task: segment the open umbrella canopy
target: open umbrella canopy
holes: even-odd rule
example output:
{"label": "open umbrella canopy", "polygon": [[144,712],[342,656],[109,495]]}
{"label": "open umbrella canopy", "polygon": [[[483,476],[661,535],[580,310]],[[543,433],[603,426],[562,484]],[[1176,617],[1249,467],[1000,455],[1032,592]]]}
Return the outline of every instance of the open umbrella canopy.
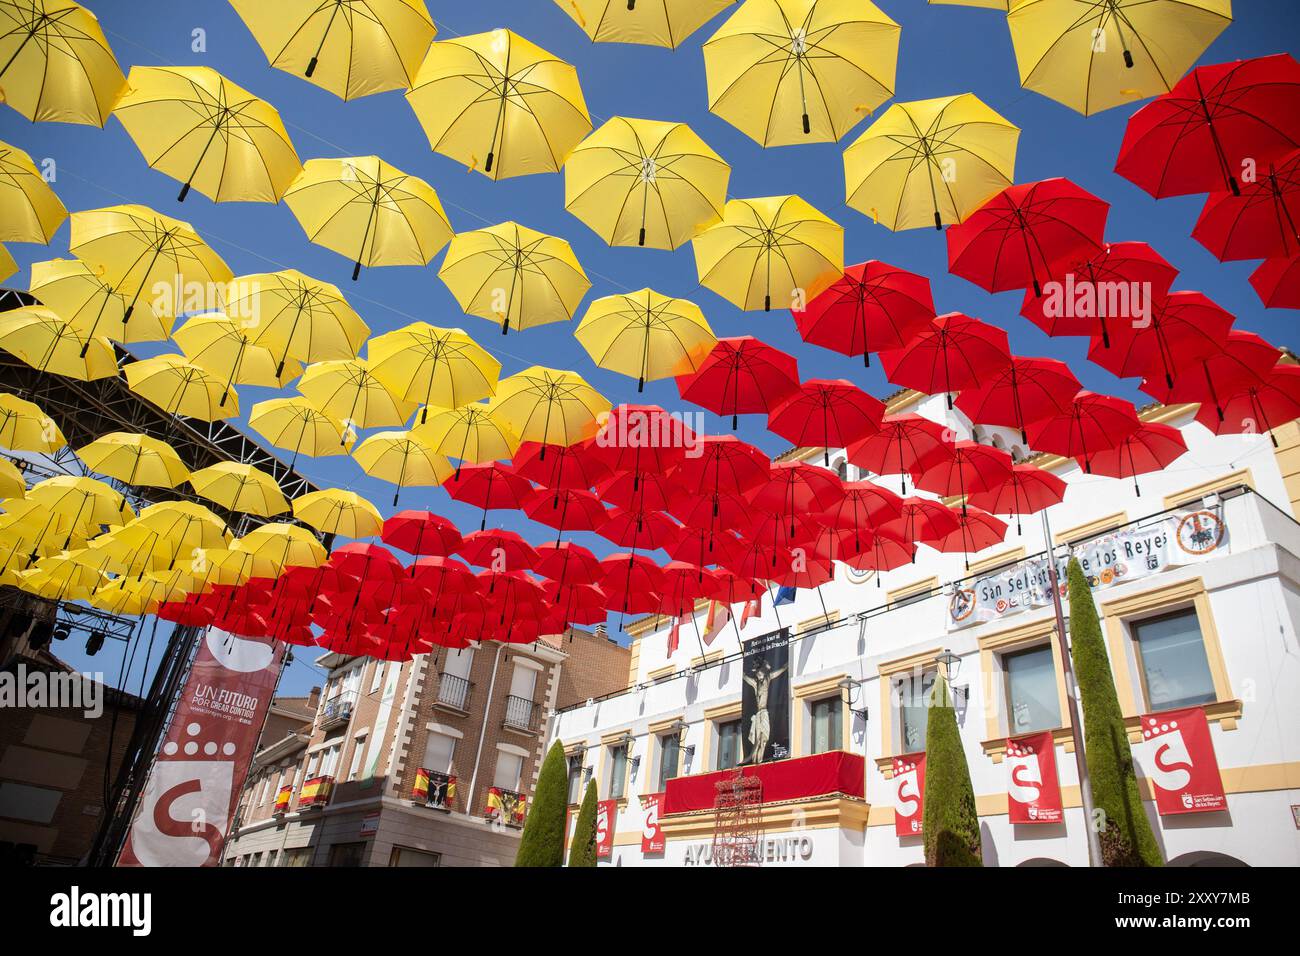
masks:
{"label": "open umbrella canopy", "polygon": [[412,433],[426,442],[438,453],[461,462],[481,463],[499,459],[510,459],[519,447],[521,441],[515,432],[489,404],[474,403],[441,411],[437,411],[423,424],[417,425]]}
{"label": "open umbrella canopy", "polygon": [[1275,161],[1260,165],[1254,182],[1241,186],[1239,196],[1227,191],[1209,196],[1191,235],[1223,262],[1250,259],[1286,258],[1300,253],[1300,149],[1296,149]]}
{"label": "open umbrella canopy", "polygon": [[1018,428],[1023,443],[1027,441],[1026,429],[1028,424],[1048,415],[1064,411],[1081,385],[1065,363],[1054,359],[1014,357],[1001,369],[983,377],[976,387],[963,390],[954,403],[973,423]]}
{"label": "open umbrella canopy", "polygon": [[710,110],[765,147],[838,140],[867,113],[892,96],[901,28],[869,0],[747,0],[703,45]]}
{"label": "open umbrella canopy", "polygon": [[170,335],[173,319],[169,316],[158,316],[147,301],[137,301],[129,324],[122,320],[131,297],[106,284],[80,259],[57,259],[32,264],[29,290],[38,300],[66,322],[84,339],[108,337],[127,343],[165,340]]}
{"label": "open umbrella canopy", "polygon": [[1300,253],[1287,257],[1273,257],[1264,262],[1250,275],[1250,283],[1266,308],[1283,308],[1300,309]]}
{"label": "open umbrella canopy", "polygon": [[935,542],[936,549],[941,552],[965,554],[966,568],[970,566],[969,555],[986,549],[1005,540],[1008,525],[993,515],[976,508],[964,508],[957,516],[958,528]]}
{"label": "open umbrella canopy", "polygon": [[632,43],[675,48],[691,34],[711,19],[720,11],[733,4],[736,0],[556,0],[557,4],[580,26],[594,42]]}
{"label": "open umbrella canopy", "polygon": [[1187,452],[1187,447],[1180,431],[1172,426],[1151,422],[1144,422],[1137,430],[1124,438],[1112,448],[1098,453],[1091,460],[1092,473],[1117,478],[1134,478],[1134,493],[1140,497],[1141,493],[1136,476],[1162,470]]}
{"label": "open umbrella canopy", "polygon": [[959,441],[947,447],[945,456],[936,458],[916,480],[916,487],[944,497],[959,496],[964,498],[972,492],[985,491],[998,486],[1010,477],[1012,470],[1012,460],[1009,454],[1001,449],[971,441]]}
{"label": "open umbrella canopy", "polygon": [[369,362],[362,359],[318,362],[307,367],[296,387],[315,407],[341,423],[345,431],[356,428],[402,426],[410,419],[415,409],[414,403],[403,400],[394,395],[374,373]]}
{"label": "open umbrella canopy", "polygon": [[800,447],[824,447],[824,463],[829,465],[829,449],[845,447],[878,431],[885,412],[884,404],[846,379],[808,379],[769,414],[768,429]]}
{"label": "open umbrella canopy", "polygon": [[489,408],[523,440],[568,446],[594,436],[598,428],[598,417],[611,409],[610,403],[575,372],[532,366],[499,382],[497,393],[489,403]]}
{"label": "open umbrella canopy", "polygon": [[820,514],[820,518],[833,528],[854,533],[855,539],[861,533],[878,527],[901,516],[902,499],[886,489],[869,481],[843,482],[844,496]]}
{"label": "open umbrella canopy", "polygon": [[441,484],[452,498],[484,509],[479,530],[485,530],[487,511],[491,509],[520,509],[533,498],[533,485],[526,479],[516,474],[507,466],[495,461],[485,463],[465,465],[457,469],[453,475]]}
{"label": "open umbrella canopy", "polygon": [[535,572],[562,585],[596,584],[604,575],[599,560],[589,549],[568,541],[552,544],[543,544],[536,547],[538,559],[534,566]]}
{"label": "open umbrella canopy", "polygon": [[560,534],[566,531],[599,531],[606,521],[606,509],[600,498],[588,491],[568,489],[543,489],[536,490],[530,500],[525,503],[524,510],[528,517],[556,529],[558,542]]}
{"label": "open umbrella canopy", "polygon": [[739,413],[768,413],[797,389],[799,382],[797,364],[793,357],[770,346],[751,336],[720,338],[695,372],[675,379],[681,398],[723,416],[731,415],[733,431],[737,426]]}
{"label": "open umbrella canopy", "polygon": [[18,272],[18,266],[10,252],[2,245],[0,245],[0,281],[4,281]]}
{"label": "open umbrella canopy", "polygon": [[290,359],[305,363],[355,358],[370,330],[334,285],[315,279],[293,269],[278,272],[244,275],[233,280],[227,293],[224,311],[230,318],[248,331],[250,342],[271,351],[277,362],[275,376],[280,377]]}
{"label": "open umbrella canopy", "polygon": [[232,511],[266,517],[288,512],[290,507],[274,478],[269,474],[251,465],[234,462],[221,462],[190,473],[188,480],[195,493]]}
{"label": "open umbrella canopy", "polygon": [[1217,410],[1211,403],[1203,404],[1197,414],[1197,420],[1217,435],[1230,434],[1256,434],[1268,432],[1275,448],[1278,444],[1273,429],[1300,416],[1300,366],[1278,365],[1268,373],[1262,382],[1252,383],[1231,395],[1220,399],[1221,405]]}
{"label": "open umbrella canopy", "polygon": [[1011,6],[1007,19],[1022,85],[1087,115],[1167,92],[1232,21],[1231,0],[1108,0],[1102,4],[1089,0],[1021,0]]}
{"label": "open umbrella canopy", "polygon": [[946,446],[952,443],[941,424],[911,413],[884,416],[879,431],[863,440],[848,446],[846,456],[850,462],[878,475],[897,474],[903,476],[901,491],[906,494],[906,475],[917,476],[946,452]]}
{"label": "open umbrella canopy", "polygon": [[969,92],[940,98],[892,104],[844,153],[847,204],[893,231],[961,222],[980,205],[1014,182],[1015,155],[1020,130]]}
{"label": "open umbrella canopy", "polygon": [[697,437],[681,418],[656,405],[625,403],[614,407],[602,420],[599,432],[587,446],[586,456],[600,461],[615,476],[602,484],[630,477],[633,491],[637,489],[640,476],[647,474],[662,476],[683,459]]}
{"label": "open umbrella canopy", "polygon": [[634,551],[647,551],[670,547],[679,539],[682,529],[676,520],[662,511],[640,508],[633,509],[613,508],[608,511],[602,524],[596,530],[598,534],[617,545],[630,548]]}
{"label": "open umbrella canopy", "polygon": [[423,180],[405,173],[374,155],[333,159],[310,159],[283,197],[310,241],[353,260],[352,280],[358,279],[362,266],[426,265],[452,237],[452,229],[435,190]]}
{"label": "open umbrella canopy", "polygon": [[447,519],[429,511],[404,510],[385,519],[380,538],[387,544],[414,555],[445,558],[459,550],[462,538],[454,523]]}
{"label": "open umbrella canopy", "polygon": [[438,328],[425,322],[416,322],[375,337],[367,345],[369,366],[375,377],[395,395],[404,400],[424,404],[420,424],[427,422],[429,406],[450,409],[487,398],[494,394],[500,371],[500,363],[460,328]]}
{"label": "open umbrella canopy", "polygon": [[71,0],[5,0],[0,5],[0,83],[4,90],[4,102],[32,122],[66,122],[102,127],[127,83],[94,13]]}
{"label": "open umbrella canopy", "polygon": [[150,166],[183,183],[177,199],[183,202],[192,187],[214,201],[250,201],[278,203],[302,168],[293,145],[276,109],[207,66],[134,66],[128,77],[128,88],[113,110]]}
{"label": "open umbrella canopy", "polygon": [[1121,399],[1081,389],[1074,397],[1068,409],[1033,423],[1028,430],[1029,443],[1034,449],[1076,459],[1083,465],[1085,472],[1091,473],[1091,459],[1101,452],[1113,449],[1127,436],[1137,431],[1141,423],[1132,404]]}
{"label": "open umbrella canopy", "polygon": [[345,100],[390,90],[407,89],[437,29],[422,0],[348,0],[342,3],[322,3],[317,0],[280,0],[271,6],[260,0],[232,0],[232,5],[274,67],[303,78]]}
{"label": "open umbrella canopy", "polygon": [[575,147],[565,163],[565,207],[611,245],[674,249],[722,217],[731,167],[686,124],[614,116]]}
{"label": "open umbrella canopy", "polygon": [[1050,472],[1032,465],[1019,464],[1013,466],[1011,473],[1002,483],[987,490],[973,493],[968,497],[968,504],[994,514],[1017,515],[1017,534],[1020,530],[1019,519],[1021,515],[1036,513],[1063,500],[1067,487],[1064,481]]}
{"label": "open umbrella canopy", "polygon": [[327,553],[322,545],[310,531],[300,526],[284,523],[270,523],[259,526],[231,544],[231,551],[253,556],[254,568],[260,564],[272,564],[275,568],[273,575],[288,567],[317,568],[325,562]]}
{"label": "open umbrella canopy", "polygon": [[1095,338],[1089,347],[1089,358],[1121,377],[1135,376],[1163,381],[1171,389],[1176,375],[1181,375],[1186,368],[1223,351],[1234,320],[1233,316],[1200,292],[1178,291],[1170,294],[1153,307],[1147,321],[1136,321],[1120,326],[1113,332],[1110,346]]}
{"label": "open umbrella canopy", "polygon": [[123,369],[131,391],[152,403],[166,413],[210,422],[239,416],[238,397],[226,381],[218,378],[199,366],[191,363],[182,355],[168,354],[129,363]]}
{"label": "open umbrella canopy", "polygon": [[0,313],[0,347],[36,370],[83,381],[89,381],[116,376],[118,372],[117,358],[111,343],[104,337],[85,337],[51,310],[42,306],[28,306]]}
{"label": "open umbrella canopy", "polygon": [[6,459],[0,459],[0,498],[22,498],[26,492],[26,484],[22,474],[16,465]]}
{"label": "open umbrella canopy", "polygon": [[771,311],[774,295],[779,307],[799,307],[816,296],[843,274],[844,228],[796,195],[728,200],[721,220],[691,239],[700,283],[742,309]]}
{"label": "open umbrella canopy", "polygon": [[701,310],[689,300],[665,296],[647,288],[634,292],[607,296],[592,303],[573,334],[598,366],[637,378],[639,393],[647,381],[690,374],[698,369],[717,341]]}
{"label": "open umbrella canopy", "polygon": [[1220,350],[1207,355],[1181,371],[1170,385],[1162,378],[1145,379],[1139,388],[1157,400],[1168,405],[1191,402],[1211,405],[1222,416],[1221,396],[1229,397],[1251,386],[1262,384],[1282,357],[1282,351],[1255,334],[1244,330],[1234,329],[1228,332]]}
{"label": "open umbrella canopy", "polygon": [[593,446],[588,440],[569,447],[557,445],[546,445],[536,442],[522,442],[512,458],[512,470],[517,475],[544,486],[554,488],[588,489],[611,475],[610,468],[593,454]]}
{"label": "open umbrella canopy", "polygon": [[228,385],[254,385],[275,388],[301,373],[301,367],[293,363],[286,374],[276,375],[276,362],[269,350],[253,343],[250,332],[223,313],[217,312],[193,316],[174,332],[172,338],[190,361],[214,375],[225,380]]}
{"label": "open umbrella canopy", "polygon": [[433,149],[495,180],[520,175],[558,171],[571,150],[592,128],[575,67],[505,28],[436,42],[430,48],[406,97]]}
{"label": "open umbrella canopy", "polygon": [[24,451],[45,454],[51,454],[66,445],[66,440],[56,423],[37,405],[10,393],[0,393],[0,447],[14,451]]}
{"label": "open umbrella canopy", "polygon": [[8,143],[0,142],[0,241],[48,243],[61,223],[67,218],[67,210],[26,152]]}
{"label": "open umbrella canopy", "polygon": [[673,488],[716,495],[724,493],[741,494],[768,480],[771,464],[770,459],[760,449],[731,435],[699,437],[699,453],[680,459],[671,474]]}
{"label": "open umbrella canopy", "polygon": [[119,432],[112,432],[101,436],[89,444],[77,449],[77,455],[89,469],[132,485],[173,488],[188,478],[190,473],[174,449],[167,443],[143,434]]}
{"label": "open umbrella canopy", "polygon": [[871,352],[901,348],[919,328],[926,326],[936,315],[928,278],[876,260],[872,260],[847,267],[840,278],[800,309],[791,309],[802,340],[851,356],[863,355],[865,366],[869,367]]}
{"label": "open umbrella canopy", "polygon": [[254,405],[249,416],[249,425],[272,445],[292,452],[294,462],[299,454],[311,457],[324,457],[348,454],[356,437],[355,430],[345,428],[341,421],[326,414],[304,398],[281,398],[268,400]]}
{"label": "open umbrella canopy", "polygon": [[351,538],[363,538],[377,535],[381,532],[383,520],[377,508],[366,499],[354,492],[336,488],[326,488],[299,496],[291,501],[294,516],[322,533],[339,534]]}
{"label": "open umbrella canopy", "polygon": [[930,394],[949,393],[978,386],[1010,363],[1010,355],[1007,334],[1004,330],[960,313],[949,313],[931,320],[928,326],[918,329],[904,347],[881,355],[885,373],[891,382]]}
{"label": "open umbrella canopy", "polygon": [[440,484],[452,475],[453,470],[446,457],[438,453],[416,433],[405,431],[380,431],[366,438],[353,452],[353,457],[368,475],[398,486],[393,501],[395,507],[402,488],[412,486],[432,486]]}
{"label": "open umbrella canopy", "polygon": [[514,571],[532,569],[540,559],[538,553],[517,533],[500,529],[479,530],[466,535],[458,552],[469,564],[498,571]]}

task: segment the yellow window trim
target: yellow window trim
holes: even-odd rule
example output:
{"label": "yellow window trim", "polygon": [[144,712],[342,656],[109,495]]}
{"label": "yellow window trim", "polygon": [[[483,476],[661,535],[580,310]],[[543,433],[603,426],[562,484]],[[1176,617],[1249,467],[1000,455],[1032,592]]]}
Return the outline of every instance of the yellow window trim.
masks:
{"label": "yellow window trim", "polygon": [[677,671],[673,664],[669,664],[646,673],[647,680],[654,681],[672,675]]}
{"label": "yellow window trim", "polygon": [[1129,519],[1127,511],[1121,511],[1054,533],[1054,541],[1056,545],[1073,543],[1081,539],[1101,534],[1128,523]]}
{"label": "yellow window trim", "polygon": [[1293,516],[1300,517],[1300,423],[1293,421],[1273,428],[1273,437],[1278,441],[1274,453],[1279,471],[1283,479],[1287,497],[1291,504]]}
{"label": "yellow window trim", "polygon": [[630,649],[627,686],[631,687],[638,683],[638,678],[640,662],[641,643],[638,637],[634,636],[630,644]]}
{"label": "yellow window trim", "polygon": [[897,602],[924,592],[936,590],[940,584],[936,575],[926,579],[886,592],[886,604],[891,605]]}
{"label": "yellow window trim", "polygon": [[[805,713],[813,703],[832,697],[840,698],[843,703],[843,692],[839,683],[850,676],[846,671],[808,682],[791,688],[796,705],[793,709],[791,735],[794,752],[797,756],[808,756],[812,754],[811,741],[805,741],[804,726]],[[846,703],[841,709],[841,750],[845,749],[851,735],[851,714]]]}
{"label": "yellow window trim", "polygon": [[738,700],[724,704],[717,705],[704,711],[704,719],[716,722],[737,718],[741,713],[741,704]]}
{"label": "yellow window trim", "polygon": [[825,613],[798,623],[795,628],[795,634],[801,634],[811,630],[822,625],[839,621],[841,616],[839,610],[831,610]]}
{"label": "yellow window trim", "polygon": [[999,552],[986,558],[971,563],[966,576],[976,576],[993,569],[1019,561],[1026,557],[1026,549],[1022,546],[1021,546]]}
{"label": "yellow window trim", "polygon": [[[981,673],[984,679],[983,689],[990,698],[997,697],[996,707],[989,699],[984,707],[986,732],[985,753],[991,753],[987,743],[1001,741],[1003,753],[1006,739],[1002,722],[1005,708],[1005,672],[998,655],[1048,644],[1051,649],[1058,700],[1058,712],[1063,731],[1068,735],[1070,726],[1067,692],[1060,643],[1055,634],[1056,623],[1054,615],[1037,620],[1024,623],[980,636],[977,641],[979,649]],[[1001,675],[995,684],[998,693],[994,694],[994,675]],[[995,756],[995,762],[1000,762],[1001,756]]]}
{"label": "yellow window trim", "polygon": [[1163,500],[1165,509],[1173,509],[1201,499],[1208,494],[1244,484],[1253,489],[1256,485],[1250,468],[1244,468],[1175,492],[1165,496]]}
{"label": "yellow window trim", "polygon": [[690,664],[691,668],[697,668],[714,663],[721,660],[726,655],[723,650],[720,649],[708,652],[701,656],[697,656],[691,659]]}
{"label": "yellow window trim", "polygon": [[[981,746],[985,755],[990,757],[995,764],[1003,762],[1009,737],[1004,736],[982,741]],[[1067,753],[1074,753],[1073,733],[1070,726],[1052,729],[1053,740],[1056,745],[1062,745]],[[1069,716],[1065,713],[1064,718]]]}
{"label": "yellow window trim", "polygon": [[671,729],[673,724],[679,721],[685,723],[685,713],[680,713],[655,722],[648,725],[648,732],[653,735],[661,735]]}
{"label": "yellow window trim", "polygon": [[923,672],[929,667],[936,667],[935,658],[944,650],[942,646],[879,664],[877,670],[879,677],[880,708],[878,721],[881,731],[881,757],[877,759],[878,766],[882,761],[891,767],[894,751],[893,728],[894,708],[892,694],[894,675],[913,672],[918,668]]}
{"label": "yellow window trim", "polygon": [[[612,746],[625,736],[631,735],[631,727],[602,735],[599,761],[596,773],[596,788],[599,797],[603,782],[606,780],[606,772],[609,761],[609,752]],[[629,746],[625,756],[624,769],[623,789],[624,797],[620,798],[625,804],[630,785],[630,777],[632,762],[632,746]]]}
{"label": "yellow window trim", "polygon": [[792,688],[793,696],[797,699],[820,698],[841,692],[838,684],[850,675],[845,671],[830,676],[803,683]]}

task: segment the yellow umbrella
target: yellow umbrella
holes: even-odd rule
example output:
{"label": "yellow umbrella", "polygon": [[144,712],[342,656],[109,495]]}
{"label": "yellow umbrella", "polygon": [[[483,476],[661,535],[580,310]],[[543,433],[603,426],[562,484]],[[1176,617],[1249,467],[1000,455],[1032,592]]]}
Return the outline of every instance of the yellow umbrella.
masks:
{"label": "yellow umbrella", "polygon": [[15,451],[24,451],[42,454],[51,454],[66,445],[66,440],[56,424],[39,406],[9,393],[0,393],[0,447]]}
{"label": "yellow umbrella", "polygon": [[435,450],[460,462],[482,462],[513,457],[522,441],[514,430],[489,404],[474,403],[437,412],[425,423],[413,431]]}
{"label": "yellow umbrella", "polygon": [[[230,535],[223,521],[206,507],[193,502],[169,501],[143,508],[137,519],[127,527],[133,529],[142,529],[155,537],[148,546],[154,568],[175,569],[178,565],[188,565],[192,562],[205,560],[204,555],[208,550],[224,548],[229,544]],[[123,530],[122,538],[139,532]]]}
{"label": "yellow umbrella", "polygon": [[51,310],[41,306],[31,306],[0,313],[0,347],[35,369],[83,381],[90,381],[118,375],[117,357],[111,343],[104,337],[85,338]]}
{"label": "yellow umbrella", "polygon": [[28,498],[9,498],[0,503],[4,509],[4,514],[0,516],[0,543],[4,544],[4,563],[0,571],[20,570],[40,555],[74,546],[79,547],[85,545],[87,528],[84,524],[74,523],[71,514],[51,509],[46,503]]}
{"label": "yellow umbrella", "polygon": [[389,90],[410,88],[413,75],[437,30],[422,0],[284,0],[231,0],[231,4],[250,30],[272,66],[302,77],[346,100]]}
{"label": "yellow umbrella", "polygon": [[357,280],[362,266],[426,265],[454,234],[435,190],[422,180],[398,170],[374,155],[339,159],[310,159],[283,197],[311,241],[354,260],[352,279]]}
{"label": "yellow umbrella", "polygon": [[635,292],[604,297],[593,302],[573,334],[599,367],[638,378],[638,392],[643,391],[645,381],[688,374],[696,370],[717,341],[699,306],[687,300],[665,296],[647,288]]}
{"label": "yellow umbrella", "polygon": [[130,71],[127,90],[113,110],[149,165],[183,183],[177,200],[183,202],[192,187],[216,202],[235,201],[278,202],[302,166],[276,109],[207,66],[134,67]]}
{"label": "yellow umbrella", "polygon": [[67,517],[73,529],[81,529],[122,525],[136,516],[121,494],[102,481],[82,476],[60,475],[40,481],[30,488],[24,500],[42,506],[52,514]]}
{"label": "yellow umbrella", "polygon": [[32,263],[30,290],[33,296],[67,322],[80,336],[92,338],[96,336],[112,337],[127,343],[164,340],[170,335],[173,318],[156,315],[148,301],[137,301],[129,325],[122,320],[132,294],[118,291],[101,280],[86,263],[74,258]]}
{"label": "yellow umbrella", "polygon": [[382,528],[382,518],[377,508],[367,500],[354,492],[333,488],[327,488],[299,496],[292,501],[293,514],[296,518],[323,533],[343,535],[352,538],[362,538],[378,535]]}
{"label": "yellow umbrella", "polygon": [[521,440],[567,446],[594,436],[599,427],[598,416],[610,412],[611,404],[575,372],[533,366],[500,381],[496,395],[487,407],[501,420],[511,427]]}
{"label": "yellow umbrella", "polygon": [[406,96],[433,149],[473,169],[479,169],[493,179],[558,171],[569,152],[592,128],[575,67],[505,28],[433,43]]}
{"label": "yellow umbrella", "polygon": [[221,462],[189,474],[189,482],[196,494],[234,511],[266,517],[290,511],[278,484],[271,475],[251,465],[232,462]]}
{"label": "yellow umbrella", "polygon": [[968,93],[891,105],[844,153],[847,203],[893,231],[927,226],[959,223],[992,196],[1013,183],[1016,149],[1020,130],[972,94]]}
{"label": "yellow umbrella", "polygon": [[3,245],[0,245],[0,283],[17,273],[18,269],[18,265],[9,252]]}
{"label": "yellow umbrella", "polygon": [[0,459],[0,497],[14,499],[20,499],[26,494],[26,484],[21,472],[16,465],[7,459]]}
{"label": "yellow umbrella", "polygon": [[130,390],[151,402],[166,413],[210,422],[239,416],[238,395],[220,380],[204,369],[175,354],[167,354],[130,363],[124,369]]}
{"label": "yellow umbrella", "polygon": [[0,0],[0,98],[29,120],[76,123],[102,127],[125,86],[125,78],[94,14],[71,0]]}
{"label": "yellow umbrella", "polygon": [[92,606],[119,615],[143,615],[151,612],[158,602],[152,599],[152,588],[144,585],[132,577],[119,577],[103,584],[88,595],[86,599]]}
{"label": "yellow umbrella", "polygon": [[928,0],[929,4],[954,5],[1008,11],[1017,0]]}
{"label": "yellow umbrella", "polygon": [[368,437],[354,450],[353,457],[368,475],[396,485],[398,491],[394,494],[393,505],[397,505],[401,490],[405,487],[439,485],[452,475],[452,469],[446,457],[438,453],[420,437],[408,431],[382,431]]}
{"label": "yellow umbrella", "polygon": [[579,144],[565,163],[565,207],[611,245],[674,249],[722,217],[731,167],[686,124],[614,116]]}
{"label": "yellow umbrella", "polygon": [[75,601],[87,599],[93,590],[108,580],[103,571],[90,566],[76,559],[76,552],[65,551],[55,555],[50,555],[39,560],[35,566],[18,574],[18,588],[49,600],[62,600]]}
{"label": "yellow umbrella", "polygon": [[368,361],[356,359],[315,363],[307,367],[296,387],[315,407],[342,422],[344,430],[377,426],[400,426],[410,418],[416,405],[393,394],[373,372]]}
{"label": "yellow umbrella", "polygon": [[249,424],[272,445],[292,452],[291,469],[299,453],[312,457],[325,457],[347,454],[355,440],[355,428],[344,428],[338,420],[327,415],[303,398],[280,398],[257,403],[251,410]]}
{"label": "yellow umbrella", "polygon": [[61,223],[67,218],[68,212],[27,153],[5,142],[0,142],[0,241],[48,243]]}
{"label": "yellow umbrella", "polygon": [[125,526],[113,529],[90,540],[88,548],[100,556],[105,569],[113,573],[140,579],[146,572],[164,567],[175,559],[175,549],[166,542],[158,531],[143,525],[132,523]]}
{"label": "yellow umbrella", "polygon": [[372,339],[367,346],[368,362],[373,375],[395,395],[404,400],[422,403],[421,424],[427,420],[429,407],[450,408],[485,398],[494,394],[500,371],[500,363],[461,329],[436,327],[424,322],[416,322]]}
{"label": "yellow umbrella", "polygon": [[1230,0],[1016,0],[1007,18],[1022,85],[1086,115],[1168,92],[1232,20]]}
{"label": "yellow umbrella", "polygon": [[843,273],[843,228],[796,195],[727,201],[723,220],[692,239],[699,282],[744,310],[771,309],[773,295],[790,297],[792,307],[810,300]]}
{"label": "yellow umbrella", "polygon": [[226,314],[248,332],[253,343],[271,350],[277,359],[276,376],[281,376],[289,359],[309,362],[356,357],[370,330],[348,303],[336,286],[288,269],[280,272],[248,275],[235,278],[226,297]]}
{"label": "yellow umbrella", "polygon": [[722,10],[733,4],[736,0],[554,0],[557,4],[577,22],[593,41],[641,44],[675,48],[692,33]]}
{"label": "yellow umbrella", "polygon": [[452,240],[438,274],[466,313],[501,322],[502,335],[512,327],[519,330],[570,319],[591,284],[567,241],[507,222],[457,235]]}
{"label": "yellow umbrella", "polygon": [[153,295],[148,301],[158,316],[175,317],[179,312],[204,310],[193,303],[195,289],[211,309],[233,276],[228,266],[207,246],[189,223],[166,216],[140,205],[122,205],[72,213],[70,252],[85,261],[107,285],[131,297],[123,314],[123,326],[129,323],[142,294]]}
{"label": "yellow umbrella", "polygon": [[[197,562],[191,570],[193,590],[205,590],[214,585],[239,585],[248,580],[256,568],[256,559],[254,555],[237,550],[239,539],[236,539],[228,549],[210,549],[204,552],[202,562]],[[278,575],[282,567],[277,566],[266,576],[271,577]]]}
{"label": "yellow umbrella", "polygon": [[[249,556],[251,560],[248,566],[240,568],[240,573],[247,571],[251,576],[276,577],[284,568],[293,566],[318,567],[329,558],[326,550],[311,532],[301,526],[282,523],[272,523],[260,526],[232,543],[230,551]],[[233,565],[237,559],[232,555],[229,560]]]}
{"label": "yellow umbrella", "polygon": [[77,455],[86,466],[94,471],[133,485],[173,488],[189,477],[189,472],[174,449],[166,442],[138,433],[113,432],[104,435],[77,450]]}
{"label": "yellow umbrella", "polygon": [[864,116],[893,95],[900,27],[868,0],[746,0],[703,46],[710,110],[765,147],[838,140]]}
{"label": "yellow umbrella", "polygon": [[301,366],[293,362],[286,378],[277,377],[275,360],[269,350],[251,343],[249,333],[222,313],[209,313],[188,319],[172,336],[190,362],[226,381],[219,405],[223,405],[232,386],[238,384],[278,387],[301,372]]}

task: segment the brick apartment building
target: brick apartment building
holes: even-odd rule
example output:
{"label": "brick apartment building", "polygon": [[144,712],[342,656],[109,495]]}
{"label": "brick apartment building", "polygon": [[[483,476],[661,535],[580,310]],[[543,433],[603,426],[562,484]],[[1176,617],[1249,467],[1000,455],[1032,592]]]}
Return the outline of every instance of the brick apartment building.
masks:
{"label": "brick apartment building", "polygon": [[549,718],[555,710],[626,686],[631,654],[599,629],[594,634],[578,630],[525,645],[491,644],[459,651],[444,650],[403,663],[326,654],[315,663],[329,674],[311,725],[268,742],[258,751],[222,858],[229,866],[363,866],[512,865],[523,817],[541,765]]}

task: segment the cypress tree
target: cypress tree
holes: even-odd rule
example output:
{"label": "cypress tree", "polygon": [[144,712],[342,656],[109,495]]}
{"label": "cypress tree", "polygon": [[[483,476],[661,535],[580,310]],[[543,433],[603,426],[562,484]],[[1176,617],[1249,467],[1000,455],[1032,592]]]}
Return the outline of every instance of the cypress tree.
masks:
{"label": "cypress tree", "polygon": [[1098,825],[1104,866],[1163,866],[1162,856],[1144,809],[1134,767],[1132,754],[1091,589],[1078,560],[1071,558],[1067,571],[1073,665],[1079,689],[1085,733],[1085,752],[1097,820],[1088,825]]}
{"label": "cypress tree", "polygon": [[597,863],[596,849],[597,829],[596,825],[597,793],[595,781],[591,779],[587,785],[582,803],[577,818],[568,861],[569,867],[595,867]]}
{"label": "cypress tree", "polygon": [[954,710],[949,694],[946,677],[939,675],[934,684],[936,699],[930,708],[927,723],[923,831],[926,865],[938,867],[982,867],[981,838],[973,788]]}
{"label": "cypress tree", "polygon": [[567,770],[563,747],[558,740],[548,752],[539,774],[537,786],[527,814],[515,863],[516,867],[558,867],[563,864],[564,842],[567,805]]}

